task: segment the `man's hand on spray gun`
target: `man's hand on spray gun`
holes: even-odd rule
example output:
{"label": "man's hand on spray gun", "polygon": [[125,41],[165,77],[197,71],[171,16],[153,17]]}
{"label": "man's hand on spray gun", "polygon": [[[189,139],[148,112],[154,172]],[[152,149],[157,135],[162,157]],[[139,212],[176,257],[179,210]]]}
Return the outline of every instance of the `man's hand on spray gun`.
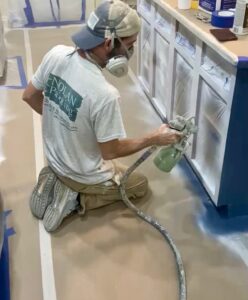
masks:
{"label": "man's hand on spray gun", "polygon": [[178,143],[183,137],[184,136],[183,133],[177,130],[173,129],[167,124],[162,124],[156,131],[156,143],[154,143],[158,146],[165,146]]}
{"label": "man's hand on spray gun", "polygon": [[[159,128],[164,132],[164,137],[162,140],[160,145],[167,145],[167,147],[163,147],[159,152],[154,159],[155,165],[161,170],[165,172],[170,172],[171,170],[177,163],[182,157],[186,150],[189,145],[188,139],[189,139],[191,135],[197,132],[197,128],[194,121],[195,121],[194,117],[187,119],[181,116],[177,116],[176,119],[170,121],[169,125],[163,125]],[[166,141],[171,141],[167,144],[161,144]],[[163,136],[161,133],[161,137]]]}
{"label": "man's hand on spray gun", "polygon": [[190,144],[188,141],[189,137],[197,132],[197,127],[195,124],[195,118],[193,117],[187,119],[184,117],[180,116],[176,116],[176,118],[175,119],[170,121],[169,124],[170,128],[172,128],[178,130],[182,133],[183,137],[180,141],[180,142],[174,145],[174,147],[183,153],[184,153]]}

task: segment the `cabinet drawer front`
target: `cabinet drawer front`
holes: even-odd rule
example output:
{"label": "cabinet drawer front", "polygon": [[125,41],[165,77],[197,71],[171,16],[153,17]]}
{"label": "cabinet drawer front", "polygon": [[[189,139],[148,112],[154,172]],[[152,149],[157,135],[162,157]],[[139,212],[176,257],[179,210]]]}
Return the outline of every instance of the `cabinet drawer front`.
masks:
{"label": "cabinet drawer front", "polygon": [[196,37],[189,31],[183,26],[180,23],[179,25],[176,34],[175,46],[180,49],[183,55],[184,53],[184,55],[187,60],[187,57],[190,61],[195,59],[196,53]]}
{"label": "cabinet drawer front", "polygon": [[202,59],[201,66],[201,74],[203,78],[205,78],[216,92],[221,95],[221,96],[230,107],[233,95],[233,88],[235,83],[236,71],[233,65],[232,65],[225,60],[218,54],[210,48],[205,46]]}
{"label": "cabinet drawer front", "polygon": [[166,13],[162,8],[158,7],[157,6],[155,17],[155,28],[164,36],[169,40],[173,29],[171,16]]}
{"label": "cabinet drawer front", "polygon": [[138,12],[141,16],[150,21],[151,21],[152,17],[152,13],[153,5],[152,6],[151,1],[145,0],[139,0],[138,5]]}

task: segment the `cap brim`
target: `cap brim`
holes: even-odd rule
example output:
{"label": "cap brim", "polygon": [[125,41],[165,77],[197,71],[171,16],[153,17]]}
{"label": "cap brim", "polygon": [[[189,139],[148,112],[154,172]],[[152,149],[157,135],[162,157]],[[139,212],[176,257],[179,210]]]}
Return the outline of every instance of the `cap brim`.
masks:
{"label": "cap brim", "polygon": [[72,40],[75,44],[78,47],[83,50],[87,50],[92,49],[98,46],[103,43],[104,43],[105,39],[105,38],[94,35],[89,29],[87,25],[85,24],[82,29],[71,36]]}

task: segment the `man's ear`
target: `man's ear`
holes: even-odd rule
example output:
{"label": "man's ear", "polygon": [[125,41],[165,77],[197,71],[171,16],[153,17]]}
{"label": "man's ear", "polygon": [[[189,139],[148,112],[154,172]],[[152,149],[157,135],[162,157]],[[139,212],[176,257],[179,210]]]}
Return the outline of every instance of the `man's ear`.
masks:
{"label": "man's ear", "polygon": [[112,49],[112,39],[111,38],[107,38],[105,41],[104,45],[105,49],[105,51],[106,49],[108,53],[112,51],[113,47]]}

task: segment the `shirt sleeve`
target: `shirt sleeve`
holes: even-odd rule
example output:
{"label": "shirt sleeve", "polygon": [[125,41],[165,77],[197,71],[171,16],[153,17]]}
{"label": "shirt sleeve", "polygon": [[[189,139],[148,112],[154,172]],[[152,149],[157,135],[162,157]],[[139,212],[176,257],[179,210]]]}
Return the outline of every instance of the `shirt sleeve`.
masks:
{"label": "shirt sleeve", "polygon": [[35,88],[39,90],[44,90],[45,88],[46,82],[49,75],[50,69],[52,65],[51,60],[53,54],[56,49],[56,47],[55,47],[49,51],[44,57],[42,60],[42,61],[32,78],[31,81]]}
{"label": "shirt sleeve", "polygon": [[96,136],[98,142],[105,142],[126,137],[126,133],[124,127],[119,104],[118,99],[114,99],[106,104],[97,112],[95,117],[94,120],[94,128]]}

